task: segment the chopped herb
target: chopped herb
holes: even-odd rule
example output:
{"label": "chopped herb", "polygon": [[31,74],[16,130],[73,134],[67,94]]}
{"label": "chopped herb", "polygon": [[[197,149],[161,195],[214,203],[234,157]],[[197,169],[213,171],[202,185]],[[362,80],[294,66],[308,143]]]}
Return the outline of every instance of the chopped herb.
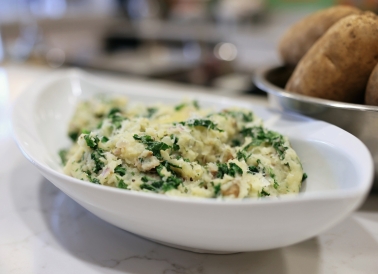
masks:
{"label": "chopped herb", "polygon": [[243,121],[246,122],[252,122],[253,120],[253,113],[251,112],[246,113],[248,114],[244,113],[243,114]]}
{"label": "chopped herb", "polygon": [[160,165],[156,167],[156,170],[158,174],[160,177],[164,177],[163,173],[162,175],[162,169],[165,167],[162,165]]}
{"label": "chopped herb", "polygon": [[133,172],[130,173],[132,174],[130,175],[135,176],[135,173]]}
{"label": "chopped herb", "polygon": [[96,178],[88,178],[91,180],[89,181],[95,184],[101,184],[99,180]]}
{"label": "chopped herb", "polygon": [[114,170],[114,172],[122,176],[124,176],[126,173],[126,168],[122,167],[122,165],[117,166]]}
{"label": "chopped herb", "polygon": [[221,193],[221,185],[220,183],[216,185],[214,185],[213,181],[212,184],[214,188],[214,197],[218,197]]}
{"label": "chopped herb", "polygon": [[254,140],[248,144],[242,149],[246,150],[250,149],[249,148],[261,145],[263,142],[262,140]]}
{"label": "chopped herb", "polygon": [[273,171],[273,169],[269,168],[269,176],[273,179],[274,183],[274,187],[276,190],[279,186],[278,182],[276,180],[275,175]]}
{"label": "chopped herb", "polygon": [[103,136],[101,140],[102,143],[105,143],[109,141],[109,140],[110,139],[105,136]]}
{"label": "chopped herb", "polygon": [[66,149],[61,149],[59,152],[60,160],[61,158],[61,164],[64,165],[66,164],[67,160],[67,158],[66,158],[68,150]]}
{"label": "chopped herb", "polygon": [[93,149],[97,149],[98,144],[99,140],[97,136],[93,137],[92,138],[89,134],[85,134],[87,135],[84,135],[84,138],[86,142],[87,146]]}
{"label": "chopped herb", "polygon": [[223,179],[224,175],[227,174],[228,174],[228,168],[226,163],[221,163],[217,165],[219,166],[218,167],[217,178],[219,178]]}
{"label": "chopped herb", "polygon": [[181,148],[180,147],[177,143],[178,143],[179,139],[172,134],[171,134],[170,138],[171,137],[172,140],[173,138],[174,142],[172,146],[173,151],[177,151]]}
{"label": "chopped herb", "polygon": [[244,161],[248,161],[246,160],[252,155],[245,155],[247,154],[243,151],[238,151],[237,154],[237,158],[240,162],[240,160],[244,159]]}
{"label": "chopped herb", "polygon": [[69,135],[70,139],[74,142],[76,142],[79,136],[79,133],[77,132],[73,132],[69,133]]}
{"label": "chopped herb", "polygon": [[123,121],[127,118],[124,118],[121,114],[121,110],[118,108],[112,108],[108,114],[108,118],[112,121],[111,122],[114,126],[117,129],[121,128],[122,124],[122,120]]}
{"label": "chopped herb", "polygon": [[259,173],[259,171],[258,167],[254,166],[249,166],[248,168],[250,173],[254,174]]}
{"label": "chopped herb", "polygon": [[[182,179],[175,177],[177,176],[169,176],[164,182],[163,180],[155,181],[145,176],[144,175],[141,179],[144,183],[140,185],[141,190],[142,189],[146,189],[151,191],[158,192],[161,190],[164,192],[166,192],[172,189],[177,189],[180,184],[182,183]],[[150,182],[152,183],[147,183]]]}
{"label": "chopped herb", "polygon": [[258,196],[263,197],[270,196],[270,193],[267,192],[263,189],[262,188],[260,195]]}
{"label": "chopped herb", "polygon": [[224,175],[228,175],[232,177],[235,177],[236,174],[240,174],[241,175],[243,174],[243,170],[237,165],[234,163],[229,163],[229,165],[228,167],[226,163],[217,163],[218,167],[217,178],[219,178],[223,179]]}
{"label": "chopped herb", "polygon": [[178,187],[182,182],[182,180],[181,179],[176,177],[177,176],[169,176],[163,185],[162,188],[164,192],[166,192],[172,189],[177,189]]}
{"label": "chopped herb", "polygon": [[113,115],[111,119],[112,123],[116,129],[120,129],[122,125],[122,122],[126,119],[120,115],[114,114],[116,115]]}
{"label": "chopped herb", "polygon": [[141,184],[140,187],[142,189],[146,189],[148,190],[157,192],[157,189],[151,185],[149,184]]}
{"label": "chopped herb", "polygon": [[303,173],[302,180],[302,182],[308,178],[308,175],[305,173]]}
{"label": "chopped herb", "polygon": [[164,167],[169,171],[174,174],[176,174],[176,173],[173,169],[172,171],[172,167],[174,168],[183,169],[180,166],[176,165],[173,164],[167,161],[162,161],[160,165],[156,167],[156,170],[159,176],[163,178],[165,176],[162,173],[162,171]]}
{"label": "chopped herb", "polygon": [[148,109],[147,107],[147,118],[151,118],[156,112],[157,114],[158,109],[153,107],[149,107]]}
{"label": "chopped herb", "polygon": [[252,142],[247,145],[244,149],[245,150],[246,150],[252,146],[257,146],[262,144],[263,143],[271,144],[278,154],[280,159],[283,160],[285,156],[285,151],[289,148],[285,146],[284,145],[285,141],[283,136],[280,134],[276,132],[267,130],[260,126],[255,127],[247,128],[242,129],[240,133],[245,137],[250,136],[248,137],[252,137]]}
{"label": "chopped herb", "polygon": [[180,104],[176,106],[175,105],[175,110],[178,111],[179,111],[184,108],[187,104],[185,103],[181,103],[183,104]]}
{"label": "chopped herb", "polygon": [[172,171],[170,168],[172,167],[180,169],[182,169],[180,166],[173,164],[167,161],[163,161],[162,164],[164,164],[166,168],[170,171]]}
{"label": "chopped herb", "polygon": [[95,162],[95,166],[93,170],[93,172],[97,173],[98,172],[104,167],[104,163],[102,162],[100,158],[103,158],[102,150],[98,149],[91,153],[91,159]]}
{"label": "chopped herb", "polygon": [[232,115],[232,116],[236,118],[241,117],[242,117],[243,122],[252,122],[253,120],[253,113],[251,112],[246,113],[239,111],[235,111],[227,110],[226,113],[228,113]]}
{"label": "chopped herb", "polygon": [[90,134],[91,132],[91,131],[84,129],[82,129],[82,133],[85,134]]}
{"label": "chopped herb", "polygon": [[240,146],[241,144],[240,140],[236,139],[233,139],[231,142],[232,147]]}
{"label": "chopped herb", "polygon": [[216,126],[218,125],[214,123],[210,120],[206,119],[194,119],[184,122],[179,122],[184,125],[196,127],[199,126],[204,127],[208,129],[216,130],[220,132],[222,132],[224,131],[220,129]]}
{"label": "chopped herb", "polygon": [[127,189],[128,185],[125,183],[123,182],[125,181],[121,180],[118,182],[118,188],[125,189]]}
{"label": "chopped herb", "polygon": [[107,116],[110,117],[117,113],[121,113],[121,110],[118,108],[112,108],[109,112]]}
{"label": "chopped herb", "polygon": [[97,125],[97,129],[100,129],[102,127],[103,123],[103,121],[99,122],[99,124]]}
{"label": "chopped herb", "polygon": [[199,104],[197,100],[193,100],[193,105],[198,111],[200,108]]}
{"label": "chopped herb", "polygon": [[148,135],[143,136],[139,136],[136,134],[134,134],[133,138],[139,141],[145,145],[146,145],[146,149],[152,151],[154,155],[155,156],[159,159],[161,160],[162,158],[160,152],[161,150],[165,150],[171,147],[163,142],[154,141],[152,137]]}
{"label": "chopped herb", "polygon": [[243,174],[243,170],[237,165],[236,164],[231,162],[230,164],[229,162],[229,171],[228,175],[233,176],[231,177],[235,177],[236,174],[242,175]]}
{"label": "chopped herb", "polygon": [[247,172],[254,174],[261,172],[263,175],[264,177],[265,175],[265,168],[262,164],[260,159],[257,159],[257,166],[250,166],[248,167],[249,171]]}

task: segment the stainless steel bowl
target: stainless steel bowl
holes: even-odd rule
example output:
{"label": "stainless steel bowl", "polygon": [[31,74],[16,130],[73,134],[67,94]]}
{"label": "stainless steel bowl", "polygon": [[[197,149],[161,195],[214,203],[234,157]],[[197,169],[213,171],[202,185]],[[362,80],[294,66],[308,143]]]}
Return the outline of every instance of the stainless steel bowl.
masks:
{"label": "stainless steel bowl", "polygon": [[256,72],[254,79],[255,85],[262,90],[268,92],[269,104],[273,107],[285,111],[298,113],[331,123],[349,132],[359,138],[369,149],[374,159],[375,169],[375,174],[374,189],[378,191],[378,107],[358,104],[346,103],[322,99],[301,95],[291,93],[284,91],[284,86],[293,72],[293,68],[283,67],[276,67],[269,69],[263,69]]}

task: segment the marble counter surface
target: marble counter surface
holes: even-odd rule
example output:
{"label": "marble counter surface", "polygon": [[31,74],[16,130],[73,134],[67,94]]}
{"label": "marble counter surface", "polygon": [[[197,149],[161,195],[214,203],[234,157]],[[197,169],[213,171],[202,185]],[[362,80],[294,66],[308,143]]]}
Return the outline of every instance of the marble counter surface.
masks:
{"label": "marble counter surface", "polygon": [[[141,238],[108,224],[87,211],[41,176],[37,170],[22,155],[12,139],[7,114],[10,104],[22,89],[36,78],[44,75],[47,71],[42,68],[8,66],[0,70],[0,273],[66,273],[133,273],[137,274],[160,273],[170,274],[177,273],[197,274],[202,273],[230,274],[235,273],[305,273],[309,274],[322,273],[378,273],[378,196],[370,195],[362,207],[344,221],[321,235],[299,244],[275,250],[225,255],[198,254],[167,247]],[[262,98],[248,97],[254,102],[266,104]],[[166,84],[168,89],[174,84]]]}

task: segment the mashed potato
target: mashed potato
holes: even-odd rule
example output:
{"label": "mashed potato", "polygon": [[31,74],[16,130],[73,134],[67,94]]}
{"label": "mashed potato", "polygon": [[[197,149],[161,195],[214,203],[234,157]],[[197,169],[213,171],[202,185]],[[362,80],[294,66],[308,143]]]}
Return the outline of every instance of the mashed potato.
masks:
{"label": "mashed potato", "polygon": [[158,105],[154,106],[136,105],[128,105],[126,98],[110,98],[102,97],[79,103],[69,126],[69,136],[76,142],[70,150],[61,154],[65,164],[64,172],[70,176],[96,184],[106,185],[132,191],[152,192],[175,196],[192,196],[214,198],[218,197],[233,198],[259,197],[298,193],[300,189],[302,180],[306,178],[299,159],[286,137],[264,128],[262,120],[246,109],[234,108],[216,112],[200,108],[196,102],[186,102],[176,106]]}

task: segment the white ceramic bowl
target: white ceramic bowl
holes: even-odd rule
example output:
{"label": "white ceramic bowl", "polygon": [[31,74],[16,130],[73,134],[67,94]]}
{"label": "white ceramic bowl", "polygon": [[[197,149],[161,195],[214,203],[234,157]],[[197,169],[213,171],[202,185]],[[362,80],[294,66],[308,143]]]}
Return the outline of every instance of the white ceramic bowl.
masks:
{"label": "white ceramic bowl", "polygon": [[[15,139],[23,153],[39,170],[46,178],[77,202],[96,215],[114,225],[136,234],[168,245],[199,252],[224,253],[271,249],[293,244],[315,236],[339,222],[359,206],[371,187],[373,172],[373,164],[371,155],[363,143],[347,132],[330,124],[296,115],[290,115],[240,101],[202,94],[187,93],[178,90],[169,92],[151,83],[123,84],[112,81],[105,81],[78,71],[62,71],[45,77],[27,90],[16,100],[12,115],[12,122]],[[288,196],[277,199],[249,199],[230,201],[222,201],[210,199],[168,197],[163,195],[129,191],[93,184],[69,177],[63,174],[57,153],[59,149],[69,146],[70,142],[66,135],[67,124],[77,101],[102,92],[124,94],[132,100],[148,103],[162,102],[167,103],[177,103],[185,97],[194,97],[204,106],[212,106],[219,109],[234,106],[250,108],[265,121],[266,126],[289,136],[293,146],[301,158],[305,170],[309,176],[299,196]]]}

